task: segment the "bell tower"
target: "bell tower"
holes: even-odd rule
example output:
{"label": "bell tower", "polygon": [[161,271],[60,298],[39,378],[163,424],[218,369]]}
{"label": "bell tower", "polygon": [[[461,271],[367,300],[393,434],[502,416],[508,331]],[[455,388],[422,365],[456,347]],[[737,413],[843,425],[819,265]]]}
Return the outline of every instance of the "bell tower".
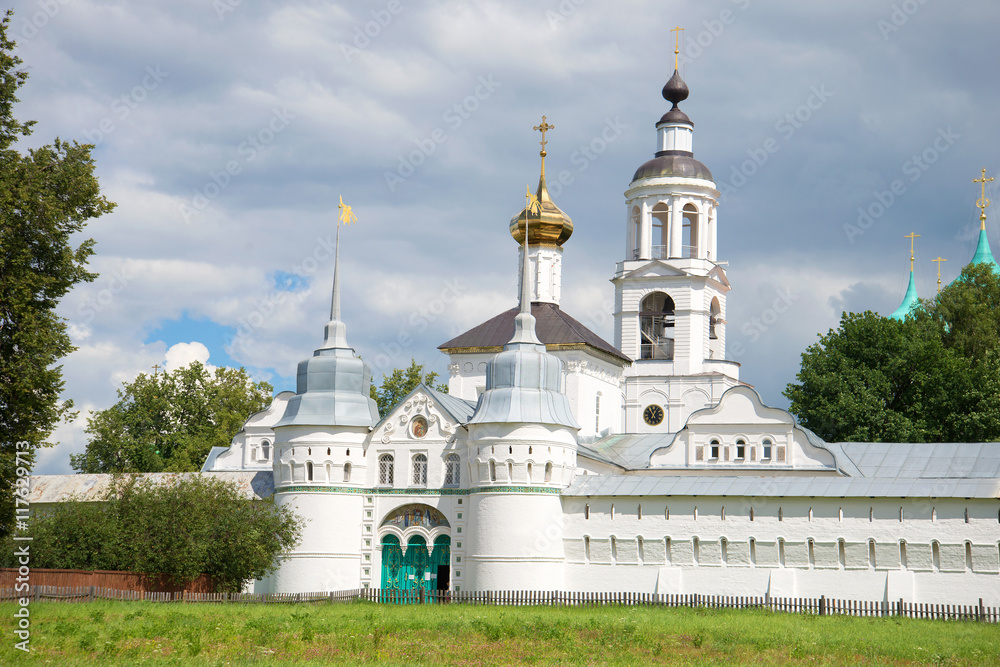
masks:
{"label": "bell tower", "polygon": [[709,169],[693,156],[693,122],[677,105],[689,97],[689,90],[675,66],[674,71],[661,93],[672,106],[656,123],[657,149],[652,159],[639,166],[626,192],[625,255],[611,280],[616,288],[615,319],[615,345],[634,362],[625,372],[625,431],[630,433],[673,432],[681,429],[692,411],[714,405],[725,390],[738,384],[739,364],[725,358],[726,300],[730,288],[725,269],[717,254],[718,229],[717,210],[719,194]]}

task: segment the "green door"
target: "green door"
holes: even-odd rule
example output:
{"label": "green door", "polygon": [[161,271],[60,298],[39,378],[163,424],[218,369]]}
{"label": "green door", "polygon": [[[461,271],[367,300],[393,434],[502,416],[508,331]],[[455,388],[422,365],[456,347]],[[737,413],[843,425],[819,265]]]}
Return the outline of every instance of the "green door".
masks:
{"label": "green door", "polygon": [[433,590],[433,583],[430,577],[430,562],[426,540],[421,536],[413,536],[408,541],[403,565],[404,575],[404,583],[403,590]]}
{"label": "green door", "polygon": [[382,579],[381,588],[385,590],[405,590],[404,579],[403,556],[399,538],[394,535],[386,535],[382,541]]}
{"label": "green door", "polygon": [[430,557],[430,567],[432,575],[432,588],[441,591],[445,591],[449,589],[450,579],[450,537],[446,535],[439,535],[434,542],[434,547]]}

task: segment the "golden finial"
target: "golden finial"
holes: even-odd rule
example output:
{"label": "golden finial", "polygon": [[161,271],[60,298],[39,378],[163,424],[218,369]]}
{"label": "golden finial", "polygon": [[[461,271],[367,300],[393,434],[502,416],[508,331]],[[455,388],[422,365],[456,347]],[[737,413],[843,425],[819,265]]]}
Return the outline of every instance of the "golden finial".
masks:
{"label": "golden finial", "polygon": [[939,256],[939,257],[931,261],[938,263],[937,264],[937,290],[939,294],[941,290],[941,262],[947,261],[947,259],[944,259]]}
{"label": "golden finial", "polygon": [[921,236],[911,232],[911,234],[904,237],[909,238],[911,242],[911,247],[910,258],[911,266],[910,271],[913,272],[915,255],[914,257],[914,242],[915,238],[919,238]]}
{"label": "golden finial", "polygon": [[980,218],[981,222],[981,230],[985,230],[985,219],[986,221],[985,209],[989,207],[991,203],[989,199],[986,197],[985,188],[986,183],[994,180],[993,177],[986,178],[986,169],[982,168],[982,178],[973,179],[973,183],[981,183],[981,198],[975,203],[981,210],[981,214]]}
{"label": "golden finial", "polygon": [[340,196],[340,202],[338,208],[342,210],[339,216],[339,221],[346,225],[356,222],[357,219],[350,205],[345,205],[343,202],[342,196]]}
{"label": "golden finial", "polygon": [[545,164],[544,159],[548,153],[545,150],[545,146],[547,142],[545,138],[545,133],[550,130],[554,130],[554,125],[548,124],[545,115],[543,115],[541,124],[533,127],[533,130],[541,132],[542,138],[540,142],[541,147],[540,156],[542,157],[541,168],[541,176],[544,177],[545,173]]}
{"label": "golden finial", "polygon": [[675,38],[675,48],[674,52],[675,58],[675,70],[677,70],[679,65],[679,42],[680,32],[684,30],[684,29],[678,26],[673,29],[669,31],[676,33]]}

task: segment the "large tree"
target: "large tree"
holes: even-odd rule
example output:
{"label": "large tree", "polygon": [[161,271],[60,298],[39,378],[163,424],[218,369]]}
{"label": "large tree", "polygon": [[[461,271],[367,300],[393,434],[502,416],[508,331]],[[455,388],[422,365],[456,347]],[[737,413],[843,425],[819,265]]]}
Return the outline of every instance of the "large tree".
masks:
{"label": "large tree", "polygon": [[395,368],[391,374],[384,374],[381,386],[377,388],[373,382],[370,391],[370,395],[377,403],[380,415],[383,417],[411,391],[419,384],[422,383],[435,390],[447,393],[448,388],[446,383],[434,384],[438,374],[434,372],[423,373],[424,365],[416,363],[415,359],[411,359],[411,365],[406,369]]}
{"label": "large tree", "polygon": [[[179,586],[204,574],[210,576],[219,591],[240,591],[246,583],[272,573],[279,557],[298,542],[304,522],[286,506],[276,507],[271,498],[262,500],[249,497],[237,485],[206,475],[183,475],[158,482],[139,476],[126,475],[113,479],[111,487],[100,502],[70,501],[57,504],[32,520],[32,568],[99,569],[168,574]],[[13,540],[7,539],[0,557],[0,565],[17,567]]]}
{"label": "large tree", "polygon": [[[73,350],[64,320],[54,312],[59,301],[75,284],[93,280],[97,275],[86,270],[88,259],[93,253],[93,241],[76,238],[88,221],[112,210],[114,205],[101,195],[91,155],[92,146],[55,140],[53,144],[19,152],[17,142],[30,134],[34,121],[17,121],[13,112],[18,90],[29,77],[13,50],[16,43],[7,37],[13,13],[8,10],[0,21],[0,488],[13,488],[16,469],[15,453],[20,450],[32,464],[37,448],[52,444],[46,442],[56,424],[71,409],[72,403],[59,401],[64,382],[58,360]],[[13,516],[12,493],[0,494],[0,537],[11,532]]]}
{"label": "large tree", "polygon": [[1000,280],[987,265],[973,265],[934,299],[927,300],[902,322],[880,316],[872,312],[843,314],[838,330],[831,330],[803,353],[797,383],[789,383],[784,393],[801,423],[829,441],[940,442],[991,441],[1000,438]]}
{"label": "large tree", "polygon": [[272,397],[272,386],[264,381],[254,383],[245,369],[219,367],[212,373],[201,363],[196,362],[169,372],[141,374],[131,383],[125,383],[118,391],[119,401],[109,408],[94,413],[89,419],[86,431],[91,437],[85,453],[71,456],[71,465],[76,470],[89,473],[154,472],[166,471],[179,472],[199,470],[213,446],[227,447],[250,415],[267,407]]}

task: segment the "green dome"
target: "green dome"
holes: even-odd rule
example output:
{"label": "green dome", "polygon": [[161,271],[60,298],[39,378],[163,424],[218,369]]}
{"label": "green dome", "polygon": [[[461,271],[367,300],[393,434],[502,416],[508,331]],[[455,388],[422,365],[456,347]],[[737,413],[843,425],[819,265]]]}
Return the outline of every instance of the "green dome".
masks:
{"label": "green dome", "polygon": [[888,317],[901,321],[911,314],[914,307],[919,305],[919,299],[915,285],[914,273],[911,269],[908,287],[900,306]]}
{"label": "green dome", "polygon": [[988,264],[993,268],[994,273],[1000,274],[1000,268],[993,256],[990,248],[985,229],[981,229],[977,247],[975,254],[970,263],[975,264],[983,263]]}

